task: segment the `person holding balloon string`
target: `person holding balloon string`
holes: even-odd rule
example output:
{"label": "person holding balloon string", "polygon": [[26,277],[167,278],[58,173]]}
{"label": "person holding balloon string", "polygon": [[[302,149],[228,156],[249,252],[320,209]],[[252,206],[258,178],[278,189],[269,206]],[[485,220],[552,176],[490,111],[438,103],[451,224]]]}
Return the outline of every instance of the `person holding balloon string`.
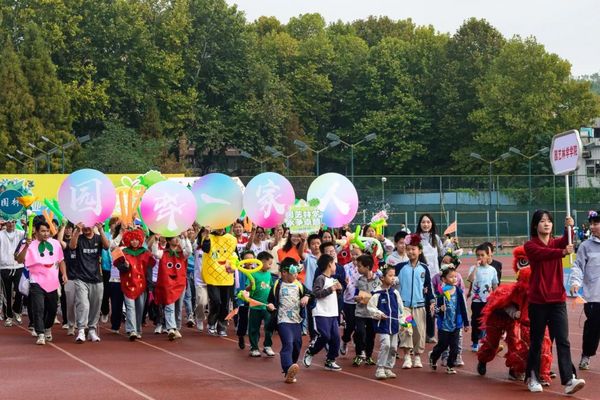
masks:
{"label": "person holding balloon string", "polygon": [[280,264],[281,278],[274,283],[268,298],[267,310],[272,313],[269,325],[269,329],[273,331],[277,330],[282,344],[280,356],[282,370],[286,383],[293,383],[297,381],[296,376],[299,371],[299,367],[297,363],[302,346],[302,322],[305,310],[311,295],[307,288],[297,278],[299,266],[296,260],[288,257],[283,259]]}
{"label": "person holding balloon string", "polygon": [[75,227],[73,234],[69,243],[69,247],[76,252],[77,262],[73,265],[77,267],[74,272],[75,302],[75,310],[78,333],[76,339],[76,343],[82,343],[86,341],[85,329],[88,329],[88,341],[99,342],[100,338],[98,334],[98,324],[100,317],[100,309],[104,290],[102,276],[99,268],[102,249],[109,249],[110,244],[104,232],[103,224],[99,222],[95,224],[94,228],[86,226],[80,222]]}
{"label": "person holding balloon string", "polygon": [[159,260],[159,266],[156,286],[154,293],[157,303],[164,306],[164,311],[165,327],[170,341],[182,338],[181,331],[183,300],[187,280],[186,273],[187,260],[192,251],[191,244],[185,234],[178,236],[166,238],[166,249],[160,250],[155,242],[155,236],[151,237],[148,243],[152,249],[152,253],[155,258]]}
{"label": "person holding balloon string", "polygon": [[66,266],[67,281],[61,286],[61,306],[62,308],[63,299],[65,304],[62,310],[63,318],[63,324],[67,323],[67,336],[74,336],[76,324],[75,311],[75,289],[73,279],[75,278],[73,271],[78,267],[74,264],[77,262],[76,255],[76,251],[70,248],[68,244],[70,241],[75,226],[70,221],[66,224],[62,224],[57,236],[57,239],[63,249],[63,253]]}

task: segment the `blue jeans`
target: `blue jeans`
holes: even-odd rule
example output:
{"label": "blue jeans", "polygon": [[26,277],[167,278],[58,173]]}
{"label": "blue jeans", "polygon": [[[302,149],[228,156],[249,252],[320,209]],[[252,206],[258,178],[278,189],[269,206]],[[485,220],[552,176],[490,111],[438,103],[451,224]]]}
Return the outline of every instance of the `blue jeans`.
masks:
{"label": "blue jeans", "polygon": [[146,299],[146,294],[144,291],[139,297],[135,299],[131,299],[127,297],[124,297],[124,302],[126,310],[126,332],[129,333],[133,332],[142,333],[142,323],[143,311]]}
{"label": "blue jeans", "polygon": [[174,303],[164,306],[164,312],[165,326],[167,330],[171,329],[175,329],[180,330],[182,323],[182,312],[183,300],[185,293],[184,291],[178,300]]}
{"label": "blue jeans", "polygon": [[338,317],[328,317],[316,316],[314,317],[316,332],[317,330],[317,339],[313,345],[308,350],[309,354],[314,355],[323,349],[328,344],[327,360],[335,360],[338,355],[340,345],[339,326]]}
{"label": "blue jeans", "polygon": [[183,302],[185,308],[186,314],[189,317],[194,314],[195,304],[195,299],[196,295],[195,292],[194,271],[190,272],[188,271],[186,275],[187,277],[187,282]]}
{"label": "blue jeans", "polygon": [[302,346],[302,323],[280,323],[278,326],[278,330],[282,345],[280,353],[281,366],[284,374],[286,374],[291,365],[297,362]]}

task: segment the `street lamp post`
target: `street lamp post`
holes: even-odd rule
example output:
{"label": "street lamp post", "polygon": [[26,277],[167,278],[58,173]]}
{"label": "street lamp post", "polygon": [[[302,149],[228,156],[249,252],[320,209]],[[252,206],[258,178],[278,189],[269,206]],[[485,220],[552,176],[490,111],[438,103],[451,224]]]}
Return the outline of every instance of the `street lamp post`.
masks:
{"label": "street lamp post", "polygon": [[350,147],[351,151],[351,181],[354,182],[354,148],[362,143],[366,141],[371,141],[376,138],[377,135],[375,133],[371,133],[367,135],[361,140],[353,144],[343,141],[339,136],[335,134],[330,132],[326,136],[332,143],[339,142],[344,144],[349,147]]}
{"label": "street lamp post", "polygon": [[[483,158],[480,154],[472,152],[470,156],[484,162],[489,164],[489,211],[491,214],[492,210],[492,165],[497,162],[508,158],[511,156],[510,152],[503,153],[499,157],[494,160],[488,160]],[[496,223],[496,246],[499,240],[498,227]],[[488,222],[487,228],[488,240],[490,237],[490,225]],[[496,203],[496,208],[498,205]]]}
{"label": "street lamp post", "polygon": [[62,157],[61,164],[61,171],[64,175],[65,169],[65,164],[64,147],[55,143],[45,136],[42,135],[41,138],[48,143],[49,143],[55,146],[61,150],[61,159]]}
{"label": "street lamp post", "polygon": [[260,164],[260,171],[262,172],[264,171],[263,166],[265,162],[252,156],[252,155],[247,152],[242,150],[240,153],[241,156],[246,158],[251,159]]}
{"label": "street lamp post", "polygon": [[10,159],[20,164],[21,164],[24,168],[26,164],[13,156],[10,154],[6,153],[6,156]]}
{"label": "street lamp post", "polygon": [[16,150],[16,152],[20,155],[32,160],[33,160],[34,168],[34,173],[37,174],[38,170],[38,161],[36,158],[32,157],[25,153],[20,150]]}
{"label": "street lamp post", "polygon": [[294,144],[298,147],[299,151],[304,151],[309,150],[316,154],[317,158],[316,167],[316,175],[319,176],[320,174],[320,153],[330,148],[331,148],[335,147],[341,143],[341,141],[334,141],[329,143],[329,145],[319,150],[315,150],[310,147],[304,142],[298,139],[296,139],[295,141],[294,139]]}
{"label": "street lamp post", "polygon": [[50,154],[47,152],[41,149],[32,143],[28,141],[28,145],[34,149],[37,150],[46,155],[47,165],[47,173],[49,173],[51,172],[50,159]]}
{"label": "street lamp post", "polygon": [[266,146],[265,149],[274,157],[281,157],[285,158],[286,171],[287,175],[290,175],[291,171],[290,170],[290,158],[299,153],[299,151],[297,151],[291,154],[287,155],[285,155],[282,151],[278,150],[271,146]]}
{"label": "street lamp post", "polygon": [[382,185],[382,210],[386,209],[385,208],[385,183],[387,182],[387,178],[386,177],[382,177],[381,179]]}
{"label": "street lamp post", "polygon": [[518,149],[514,147],[510,147],[509,150],[511,152],[520,155],[528,160],[528,176],[529,198],[529,205],[531,208],[532,200],[532,159],[539,155],[545,154],[549,152],[549,147],[544,147],[532,155],[529,156],[524,154]]}

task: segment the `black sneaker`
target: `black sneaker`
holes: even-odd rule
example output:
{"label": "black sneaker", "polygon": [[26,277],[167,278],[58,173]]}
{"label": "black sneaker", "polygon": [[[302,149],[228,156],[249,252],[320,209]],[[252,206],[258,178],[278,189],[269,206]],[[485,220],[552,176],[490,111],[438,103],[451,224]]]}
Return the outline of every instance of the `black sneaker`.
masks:
{"label": "black sneaker", "polygon": [[239,336],[238,339],[238,347],[241,349],[245,349],[245,343],[244,336]]}
{"label": "black sneaker", "polygon": [[484,376],[486,373],[486,363],[479,361],[477,365],[477,372],[480,374],[478,375]]}
{"label": "black sneaker", "polygon": [[356,356],[353,360],[353,366],[357,367],[361,365],[365,362],[365,360],[364,358],[360,356]]}
{"label": "black sneaker", "polygon": [[376,365],[376,363],[373,359],[372,357],[367,357],[365,361],[365,364],[368,365]]}

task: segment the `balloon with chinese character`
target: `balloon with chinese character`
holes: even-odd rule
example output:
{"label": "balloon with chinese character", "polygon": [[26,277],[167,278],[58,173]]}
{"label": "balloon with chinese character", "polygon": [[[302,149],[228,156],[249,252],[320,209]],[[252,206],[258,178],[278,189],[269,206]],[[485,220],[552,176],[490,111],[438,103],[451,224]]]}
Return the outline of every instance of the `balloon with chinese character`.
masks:
{"label": "balloon with chinese character", "polygon": [[82,169],[72,173],[64,180],[59,189],[58,194],[58,202],[63,215],[74,224],[81,223],[88,227],[93,227],[96,223],[103,222],[112,215],[115,206],[116,198],[116,194],[114,186],[108,177],[99,171],[92,169]]}
{"label": "balloon with chinese character", "polygon": [[196,213],[196,200],[190,190],[184,186],[176,182],[167,180],[152,185],[144,194],[140,205],[140,209],[143,220],[149,229],[154,232],[166,237],[173,237],[178,235],[191,227],[195,219]]}
{"label": "balloon with chinese character", "polygon": [[287,212],[290,206],[294,204],[295,199],[295,195],[293,187],[287,179],[279,174],[271,172],[267,172],[255,176],[248,184],[244,192],[243,201],[244,209],[248,217],[257,225],[266,228],[271,228],[283,223]]}
{"label": "balloon with chinese character", "polygon": [[193,185],[191,190],[196,200],[197,209],[196,214],[196,222],[203,226],[209,226],[215,229],[224,228],[234,222],[241,214],[243,207],[243,195],[241,189],[231,177],[220,173],[212,173],[199,178]]}
{"label": "balloon with chinese character", "polygon": [[358,209],[358,194],[352,182],[342,175],[335,173],[327,173],[316,178],[311,184],[308,190],[307,196],[307,200],[318,199],[319,203],[318,207],[323,213],[323,222],[326,226],[336,228],[340,227],[352,221],[356,214]]}

